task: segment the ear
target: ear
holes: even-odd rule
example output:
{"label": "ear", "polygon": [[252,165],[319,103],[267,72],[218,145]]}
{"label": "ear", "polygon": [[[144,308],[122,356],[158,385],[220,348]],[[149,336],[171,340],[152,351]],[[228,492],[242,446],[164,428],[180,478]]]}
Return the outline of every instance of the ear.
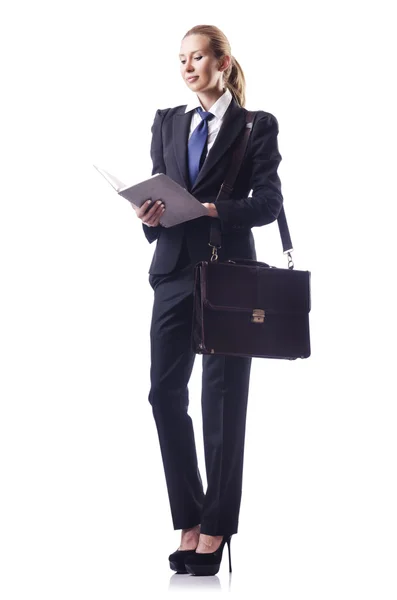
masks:
{"label": "ear", "polygon": [[231,56],[227,55],[226,55],[220,60],[219,69],[220,71],[224,71],[230,66],[231,62]]}

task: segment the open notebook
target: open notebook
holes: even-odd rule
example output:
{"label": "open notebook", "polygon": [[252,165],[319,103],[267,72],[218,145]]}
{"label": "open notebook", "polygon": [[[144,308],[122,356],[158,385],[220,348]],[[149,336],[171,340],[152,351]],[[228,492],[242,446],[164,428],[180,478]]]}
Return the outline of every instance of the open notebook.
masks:
{"label": "open notebook", "polygon": [[171,227],[180,223],[198,218],[204,216],[208,216],[208,210],[193,196],[185,189],[165,174],[157,174],[137,184],[127,186],[115,177],[104,170],[94,165],[97,170],[108,181],[118,194],[126,199],[137,208],[140,208],[145,201],[151,198],[153,201],[160,200],[164,203],[166,209],[160,219],[160,224],[165,227]]}

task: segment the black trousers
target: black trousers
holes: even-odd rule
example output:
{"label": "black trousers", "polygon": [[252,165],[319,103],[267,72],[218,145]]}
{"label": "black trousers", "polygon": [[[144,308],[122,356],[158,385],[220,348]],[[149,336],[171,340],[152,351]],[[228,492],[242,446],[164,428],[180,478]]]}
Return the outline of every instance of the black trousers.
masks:
{"label": "black trousers", "polygon": [[149,280],[154,292],[154,300],[151,325],[151,386],[149,398],[157,428],[174,529],[185,529],[201,524],[201,532],[210,535],[230,535],[237,532],[241,499],[246,418],[251,362],[251,358],[204,355],[202,368],[202,398],[203,436],[207,482],[207,489],[205,494],[198,466],[192,420],[188,413],[189,398],[188,385],[196,356],[191,347],[194,271],[186,252],[182,252],[177,268],[169,275],[150,275]]}

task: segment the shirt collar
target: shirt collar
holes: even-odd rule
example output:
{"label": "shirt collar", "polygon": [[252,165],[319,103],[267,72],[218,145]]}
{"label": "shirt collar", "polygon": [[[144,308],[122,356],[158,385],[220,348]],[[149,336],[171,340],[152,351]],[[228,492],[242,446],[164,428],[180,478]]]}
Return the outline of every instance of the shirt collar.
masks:
{"label": "shirt collar", "polygon": [[[232,95],[229,89],[227,87],[226,90],[220,98],[213,104],[208,111],[215,115],[218,119],[222,119],[229,106],[232,99]],[[185,113],[194,110],[199,107],[204,108],[201,103],[197,95],[186,105]]]}

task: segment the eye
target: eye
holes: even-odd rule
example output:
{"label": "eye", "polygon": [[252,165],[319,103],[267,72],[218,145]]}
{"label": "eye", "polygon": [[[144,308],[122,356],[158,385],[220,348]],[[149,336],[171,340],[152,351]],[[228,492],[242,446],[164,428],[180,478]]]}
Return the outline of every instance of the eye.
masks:
{"label": "eye", "polygon": [[[194,58],[196,59],[194,60],[201,60],[202,56],[198,56]],[[184,60],[179,61],[182,63],[180,64],[185,64],[186,61]]]}

